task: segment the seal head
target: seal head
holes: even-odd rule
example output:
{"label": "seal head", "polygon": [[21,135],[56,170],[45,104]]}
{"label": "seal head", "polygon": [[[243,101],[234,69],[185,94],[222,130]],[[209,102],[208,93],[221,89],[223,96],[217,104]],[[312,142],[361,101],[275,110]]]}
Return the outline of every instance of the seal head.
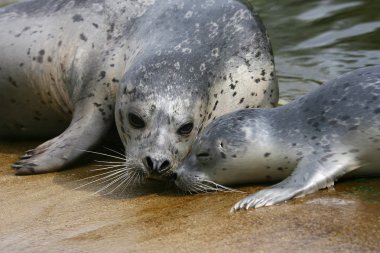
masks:
{"label": "seal head", "polygon": [[[119,83],[115,108],[116,125],[126,150],[127,166],[135,174],[145,178],[168,179],[188,153],[194,138],[204,127],[221,115],[241,108],[264,107],[273,107],[278,101],[278,87],[273,72],[273,59],[269,42],[264,29],[256,16],[245,6],[238,2],[230,3],[223,1],[206,6],[202,1],[194,1],[190,4],[179,1],[175,1],[170,4],[163,4],[158,8],[149,9],[135,24],[138,29],[131,33],[128,49],[129,61],[125,75]],[[152,40],[144,40],[148,33],[152,35]]]}
{"label": "seal head", "polygon": [[[176,62],[162,62],[158,65],[146,63],[143,67],[134,68],[129,71],[120,86],[116,107],[116,120],[118,129],[126,150],[126,155],[147,177],[166,177],[170,175],[172,167],[178,167],[178,162],[182,160],[187,153],[193,139],[198,132],[202,120],[199,116],[205,108],[203,104],[206,87],[197,84],[207,81],[199,74],[188,71],[175,69]],[[183,63],[183,68],[191,68]]]}

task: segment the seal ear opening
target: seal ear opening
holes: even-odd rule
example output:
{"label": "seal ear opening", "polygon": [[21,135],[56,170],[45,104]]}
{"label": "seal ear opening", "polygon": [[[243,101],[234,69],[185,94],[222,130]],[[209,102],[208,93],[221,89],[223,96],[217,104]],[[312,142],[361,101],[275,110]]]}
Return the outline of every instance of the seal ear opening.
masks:
{"label": "seal ear opening", "polygon": [[210,154],[205,152],[201,153],[199,153],[195,156],[198,158],[203,159],[201,158],[206,158],[210,157]]}

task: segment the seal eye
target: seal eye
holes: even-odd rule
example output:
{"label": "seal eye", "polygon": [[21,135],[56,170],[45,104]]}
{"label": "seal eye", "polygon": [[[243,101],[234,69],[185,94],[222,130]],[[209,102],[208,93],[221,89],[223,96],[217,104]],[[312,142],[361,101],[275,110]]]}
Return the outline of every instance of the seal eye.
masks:
{"label": "seal eye", "polygon": [[189,123],[187,123],[181,126],[177,131],[178,134],[181,135],[186,135],[190,134],[193,129],[194,124],[191,122]]}
{"label": "seal eye", "polygon": [[133,127],[137,129],[140,129],[145,127],[145,123],[143,119],[139,116],[135,114],[131,113],[130,114],[129,112],[128,117],[129,122],[132,126]]}

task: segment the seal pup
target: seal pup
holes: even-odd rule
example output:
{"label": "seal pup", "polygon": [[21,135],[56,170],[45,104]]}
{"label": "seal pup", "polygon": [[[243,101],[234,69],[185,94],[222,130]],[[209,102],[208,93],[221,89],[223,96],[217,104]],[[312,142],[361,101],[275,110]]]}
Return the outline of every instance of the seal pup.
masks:
{"label": "seal pup", "polygon": [[188,152],[194,138],[201,129],[218,116],[241,108],[262,107],[273,107],[278,101],[278,88],[274,72],[274,63],[270,43],[264,27],[256,14],[241,2],[234,0],[205,1],[201,0],[140,1],[84,0],[34,0],[11,5],[0,10],[0,136],[57,136],[28,152],[13,166],[18,174],[34,174],[60,170],[96,144],[108,131],[114,122],[125,147],[126,171],[146,177],[160,177],[167,174],[180,163]]}
{"label": "seal pup", "polygon": [[212,184],[229,185],[257,182],[283,181],[249,196],[241,200],[233,207],[233,211],[254,207],[269,206],[314,192],[322,188],[332,186],[337,179],[348,173],[352,176],[380,176],[380,65],[356,70],[327,83],[314,91],[286,105],[270,109],[245,109],[222,116],[214,121],[198,136],[193,145],[192,152],[177,172],[176,185],[187,191],[199,191]]}

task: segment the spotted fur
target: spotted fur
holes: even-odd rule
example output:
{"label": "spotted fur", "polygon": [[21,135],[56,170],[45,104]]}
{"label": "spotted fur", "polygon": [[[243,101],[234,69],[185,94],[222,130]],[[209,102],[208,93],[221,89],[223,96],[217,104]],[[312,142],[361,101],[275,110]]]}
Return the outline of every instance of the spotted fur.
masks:
{"label": "spotted fur", "polygon": [[[56,137],[29,152],[15,166],[17,174],[31,174],[59,170],[97,143],[107,132],[115,118],[120,136],[126,148],[126,155],[141,163],[142,169],[147,170],[146,158],[160,162],[169,162],[171,168],[177,166],[187,153],[194,138],[200,130],[217,117],[228,112],[247,107],[273,107],[278,101],[278,91],[271,48],[266,32],[257,15],[245,5],[235,0],[185,0],[156,1],[152,0],[135,1],[87,0],[33,0],[2,8],[0,12],[0,135]],[[132,111],[144,120],[145,129],[136,129],[130,126],[129,116]],[[184,123],[192,121],[195,130],[185,136],[178,136],[178,130]]]}
{"label": "spotted fur", "polygon": [[245,183],[283,181],[271,187],[249,196],[236,204],[233,210],[245,208],[273,205],[294,197],[299,197],[325,187],[333,185],[335,180],[346,174],[360,176],[379,176],[380,151],[380,66],[364,68],[342,76],[291,103],[281,107],[269,109],[247,109],[222,116],[210,124],[194,143],[191,154],[178,170],[177,185],[186,186],[188,178],[199,178],[220,184],[229,185]]}

